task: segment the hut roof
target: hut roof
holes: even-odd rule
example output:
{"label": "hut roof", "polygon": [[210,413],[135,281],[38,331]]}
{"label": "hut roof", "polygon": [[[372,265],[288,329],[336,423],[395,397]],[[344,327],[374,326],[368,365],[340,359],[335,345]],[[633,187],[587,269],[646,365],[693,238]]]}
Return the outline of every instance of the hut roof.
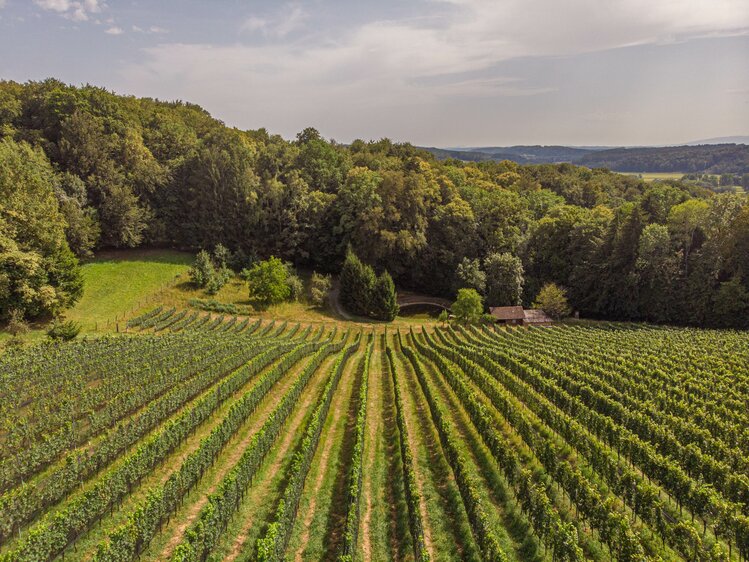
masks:
{"label": "hut roof", "polygon": [[500,320],[524,320],[524,312],[522,306],[505,306],[503,307],[491,307],[490,312],[492,316]]}
{"label": "hut roof", "polygon": [[551,323],[552,319],[542,310],[538,309],[529,309],[524,311],[525,319],[524,317],[526,323]]}

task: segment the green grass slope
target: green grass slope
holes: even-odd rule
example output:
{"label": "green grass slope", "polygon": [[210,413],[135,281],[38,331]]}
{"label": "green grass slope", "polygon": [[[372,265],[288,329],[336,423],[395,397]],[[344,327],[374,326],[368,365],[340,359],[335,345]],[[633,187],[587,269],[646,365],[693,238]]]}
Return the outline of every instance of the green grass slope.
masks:
{"label": "green grass slope", "polygon": [[99,254],[95,259],[83,265],[82,270],[84,278],[84,293],[80,301],[65,314],[66,318],[80,323],[85,331],[102,331],[108,322],[112,323],[143,303],[174,282],[178,276],[186,272],[192,260],[191,254],[166,250],[138,250],[136,251],[112,251]]}

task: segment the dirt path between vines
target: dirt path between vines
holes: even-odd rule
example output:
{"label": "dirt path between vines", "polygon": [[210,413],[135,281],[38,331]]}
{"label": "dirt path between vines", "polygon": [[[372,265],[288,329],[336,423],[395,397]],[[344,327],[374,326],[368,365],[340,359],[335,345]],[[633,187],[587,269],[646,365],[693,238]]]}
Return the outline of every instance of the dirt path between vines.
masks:
{"label": "dirt path between vines", "polygon": [[329,426],[323,430],[322,438],[324,442],[318,449],[316,453],[320,460],[316,462],[318,473],[313,485],[307,490],[308,483],[305,484],[304,494],[310,494],[310,501],[306,510],[306,516],[302,524],[302,531],[298,548],[294,558],[296,562],[302,562],[304,553],[308,545],[310,538],[311,527],[317,513],[317,501],[329,470],[346,470],[347,466],[330,466],[330,459],[333,447],[339,440],[346,440],[350,435],[352,427],[349,419],[338,427],[336,427],[343,415],[347,417],[350,413],[350,403],[354,398],[353,393],[358,385],[356,383],[358,368],[362,358],[366,343],[363,343],[355,355],[347,361],[344,373],[331,403],[329,413],[331,417]]}
{"label": "dirt path between vines", "polygon": [[[319,397],[319,390],[309,391],[310,388],[314,388],[319,385],[324,388],[330,370],[338,354],[334,354],[324,360],[302,395],[303,397],[294,412],[287,421],[282,431],[283,438],[277,446],[277,451],[270,451],[273,457],[272,462],[267,470],[268,474],[275,474],[280,470],[284,460],[291,452],[292,445],[301,427],[305,417],[314,406]],[[256,522],[255,517],[251,516],[246,519],[239,533],[233,543],[230,551],[225,558],[224,562],[232,562],[242,553],[251,529]],[[256,495],[267,491],[261,486],[252,486],[242,503],[251,502]]]}
{"label": "dirt path between vines", "polygon": [[367,430],[365,436],[365,445],[366,455],[364,461],[365,470],[363,475],[362,492],[365,498],[360,530],[364,560],[372,560],[371,531],[370,527],[373,509],[373,503],[372,499],[375,492],[373,488],[373,471],[365,468],[374,468],[378,437],[382,434],[382,391],[380,379],[383,375],[380,360],[379,338],[377,338],[370,362],[370,375],[368,388],[367,423]]}
{"label": "dirt path between vines", "polygon": [[[161,560],[169,559],[176,548],[182,540],[186,530],[192,525],[208,501],[208,497],[215,491],[223,479],[239,460],[247,447],[278,403],[275,397],[284,395],[293,385],[297,377],[309,362],[312,356],[308,355],[296,364],[276,383],[269,390],[253,413],[249,416],[252,420],[248,426],[240,427],[239,431],[226,445],[223,450],[224,454],[220,454],[217,461],[221,465],[210,475],[211,484],[198,500],[191,505],[186,513],[175,516],[175,521],[178,517],[181,523],[174,529],[170,538],[156,559]],[[235,443],[241,434],[241,440]]]}

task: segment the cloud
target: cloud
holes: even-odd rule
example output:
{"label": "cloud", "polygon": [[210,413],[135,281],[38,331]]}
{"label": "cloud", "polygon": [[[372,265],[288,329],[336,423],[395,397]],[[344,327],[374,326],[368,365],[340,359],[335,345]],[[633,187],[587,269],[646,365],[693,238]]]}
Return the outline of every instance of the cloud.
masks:
{"label": "cloud", "polygon": [[121,35],[125,32],[124,31],[123,29],[117,26],[111,26],[105,30],[105,33],[111,35]]}
{"label": "cloud", "polygon": [[35,4],[44,10],[56,12],[68,19],[75,21],[88,21],[92,14],[100,13],[104,4],[98,0],[34,0]]}
{"label": "cloud", "polygon": [[66,18],[75,21],[87,21],[92,14],[97,14],[101,11],[105,4],[99,0],[34,0],[35,4],[44,10],[56,12]]}
{"label": "cloud", "polygon": [[254,15],[247,18],[240,26],[240,31],[250,33],[259,32],[268,37],[280,39],[289,35],[293,32],[303,28],[306,20],[308,19],[308,13],[298,4],[288,4],[283,6],[281,13],[278,14],[271,18],[262,18]]}
{"label": "cloud", "polygon": [[134,33],[151,34],[164,34],[169,33],[169,30],[158,26],[150,26],[149,28],[145,29],[137,25],[133,25],[131,29]]}
{"label": "cloud", "polygon": [[[559,87],[556,81],[565,79],[550,73],[531,79],[505,70],[506,61],[538,58],[553,59],[634,46],[687,41],[697,37],[749,33],[749,4],[744,0],[626,0],[611,2],[596,0],[427,0],[428,18],[370,19],[358,24],[343,21],[338,28],[327,26],[295,4],[287,5],[282,15],[249,17],[240,26],[248,43],[226,44],[168,42],[144,49],[141,59],[123,69],[123,82],[141,93],[167,98],[182,97],[186,91],[196,102],[206,104],[237,122],[261,123],[285,132],[307,123],[349,120],[351,129],[367,115],[369,121],[397,114],[406,120],[422,115],[440,115],[447,99],[470,105],[473,98],[516,99],[548,95]],[[597,115],[592,120],[611,119],[611,115]]]}

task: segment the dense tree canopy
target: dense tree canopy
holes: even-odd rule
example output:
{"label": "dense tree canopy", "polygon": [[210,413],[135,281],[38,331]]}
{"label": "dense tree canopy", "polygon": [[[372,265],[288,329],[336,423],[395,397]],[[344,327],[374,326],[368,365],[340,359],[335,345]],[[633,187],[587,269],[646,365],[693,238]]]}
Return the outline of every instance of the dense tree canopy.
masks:
{"label": "dense tree canopy", "polygon": [[[12,253],[14,282],[3,278],[3,312],[29,298],[28,314],[35,315],[66,307],[77,295],[75,265],[71,251],[84,258],[97,248],[160,245],[196,250],[222,244],[231,250],[233,268],[239,269],[271,255],[320,272],[339,272],[349,246],[373,271],[388,271],[398,286],[452,298],[459,287],[479,286],[488,306],[522,301],[527,307],[547,282],[566,288],[571,307],[587,316],[703,325],[740,326],[728,313],[734,300],[737,312],[749,285],[749,208],[745,194],[715,192],[677,181],[646,183],[637,178],[566,164],[521,165],[508,161],[471,163],[443,160],[405,143],[355,141],[347,146],[325,140],[310,127],[290,141],[261,130],[243,131],[229,128],[196,105],[119,96],[94,86],[75,88],[54,80],[21,84],[0,81],[0,134],[6,153],[28,151],[25,185],[5,182],[20,194],[35,188],[31,177],[44,176],[45,196],[37,202],[18,198],[20,207],[45,215],[45,229],[32,244],[33,224],[22,232],[7,211],[2,216],[3,255]],[[8,164],[6,174],[19,174],[18,164]]]}
{"label": "dense tree canopy", "polygon": [[0,141],[0,319],[8,319],[12,310],[27,318],[56,314],[73,303],[81,294],[82,282],[75,258],[68,246],[65,236],[65,221],[55,196],[54,171],[41,151],[32,149],[26,142],[18,143],[6,138]]}

